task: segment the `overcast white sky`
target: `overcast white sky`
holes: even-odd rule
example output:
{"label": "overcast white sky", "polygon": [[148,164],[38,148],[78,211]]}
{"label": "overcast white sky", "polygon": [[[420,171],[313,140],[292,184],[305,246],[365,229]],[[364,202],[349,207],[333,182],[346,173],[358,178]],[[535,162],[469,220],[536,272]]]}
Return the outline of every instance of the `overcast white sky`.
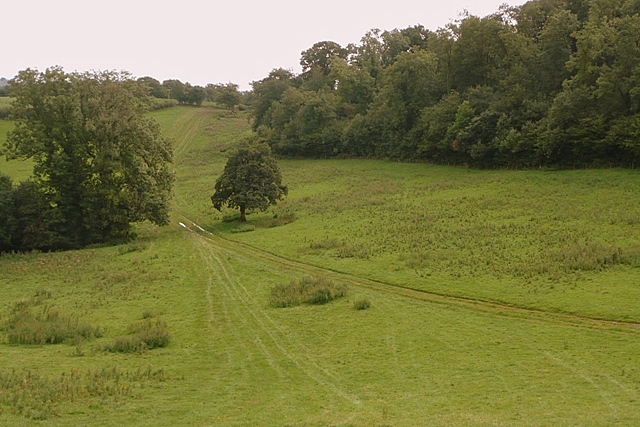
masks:
{"label": "overcast white sky", "polygon": [[[283,67],[299,72],[300,53],[318,41],[331,40],[345,46],[349,43],[356,43],[371,28],[387,30],[421,24],[432,31],[457,18],[459,13],[465,9],[474,15],[483,16],[497,11],[503,0],[385,0],[320,0],[308,2],[297,0],[258,0],[212,1],[182,0],[170,2],[159,0],[115,0],[100,2],[89,0],[14,0],[1,2],[0,12],[0,77],[10,78],[27,67],[43,70],[50,66],[61,65],[66,71],[107,70],[127,70],[137,77],[149,75],[161,81],[173,78],[196,85],[232,82],[239,84],[242,90],[250,89],[250,81],[262,79],[274,68]],[[525,1],[507,1],[511,5],[520,5]]]}

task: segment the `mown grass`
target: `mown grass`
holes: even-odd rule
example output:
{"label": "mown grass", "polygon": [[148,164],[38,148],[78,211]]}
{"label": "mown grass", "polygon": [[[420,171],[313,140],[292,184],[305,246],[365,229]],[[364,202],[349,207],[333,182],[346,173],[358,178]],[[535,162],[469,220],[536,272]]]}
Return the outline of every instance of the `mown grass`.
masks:
{"label": "mown grass", "polygon": [[[630,303],[640,299],[637,270],[640,265],[640,232],[635,221],[640,215],[640,206],[635,202],[640,194],[640,175],[634,170],[530,171],[477,171],[417,164],[403,164],[366,160],[297,161],[280,161],[286,183],[290,186],[290,196],[269,214],[249,216],[249,224],[260,222],[266,216],[283,211],[296,213],[296,221],[279,230],[259,229],[249,235],[224,235],[289,258],[398,285],[443,294],[610,319],[640,321],[640,306]],[[216,232],[227,233],[229,229],[221,222],[209,227]]]}
{"label": "mown grass", "polygon": [[[635,170],[517,171],[482,171],[457,168],[367,160],[283,160],[279,162],[290,193],[286,200],[268,212],[249,215],[249,222],[240,229],[237,223],[220,221],[225,217],[234,218],[236,212],[229,210],[219,213],[212,209],[208,197],[216,177],[222,172],[226,153],[248,129],[249,123],[218,113],[210,116],[217,126],[211,127],[210,121],[202,121],[199,137],[187,136],[195,141],[195,150],[178,155],[179,161],[189,171],[187,175],[178,174],[178,186],[189,191],[176,202],[181,211],[209,230],[289,258],[394,284],[442,294],[608,319],[640,321],[640,306],[631,302],[640,300],[640,287],[636,286],[640,251],[638,228],[640,209],[635,202],[640,192],[640,177]],[[275,229],[260,227],[274,216],[295,215],[295,220]],[[205,158],[208,166],[200,167]]]}
{"label": "mown grass", "polygon": [[[634,171],[518,172],[501,173],[370,161],[281,161],[290,194],[287,202],[269,213],[250,215],[250,225],[291,211],[297,220],[278,227],[257,227],[250,233],[231,233],[237,222],[222,223],[222,215],[206,207],[210,189],[225,161],[223,149],[246,130],[246,121],[201,109],[178,108],[156,112],[176,139],[177,211],[170,227],[139,226],[139,240],[125,245],[59,253],[0,256],[0,323],[5,324],[16,302],[39,295],[53,309],[105,328],[103,337],[75,344],[31,346],[8,344],[6,331],[0,332],[0,425],[22,426],[111,425],[361,426],[542,425],[574,426],[633,425],[640,423],[640,343],[637,326],[593,321],[546,312],[540,313],[446,299],[434,299],[421,292],[409,297],[386,285],[361,286],[354,277],[323,271],[327,278],[349,284],[349,294],[329,304],[275,308],[268,305],[272,287],[319,272],[269,257],[256,250],[182,228],[183,213],[220,234],[290,257],[377,280],[486,299],[497,295],[510,303],[586,313],[599,304],[604,315],[635,310],[633,251],[635,207],[625,197],[619,206],[606,204],[626,193],[631,199],[636,192]],[[134,353],[105,352],[98,349],[122,336],[134,336],[139,325],[160,319],[170,328],[171,340],[166,347]],[[556,270],[527,277],[505,270],[500,278],[485,258],[489,252],[517,261],[535,249],[545,250],[540,259],[556,258]],[[597,260],[590,271],[579,267],[585,259]],[[356,309],[361,301],[371,302],[367,310]],[[206,133],[212,123],[222,135]],[[539,301],[527,297],[537,287]],[[110,392],[85,393],[92,387]],[[606,283],[620,277],[616,288]],[[548,230],[536,233],[531,224]],[[443,235],[425,244],[424,238]],[[621,303],[626,292],[628,308]]]}

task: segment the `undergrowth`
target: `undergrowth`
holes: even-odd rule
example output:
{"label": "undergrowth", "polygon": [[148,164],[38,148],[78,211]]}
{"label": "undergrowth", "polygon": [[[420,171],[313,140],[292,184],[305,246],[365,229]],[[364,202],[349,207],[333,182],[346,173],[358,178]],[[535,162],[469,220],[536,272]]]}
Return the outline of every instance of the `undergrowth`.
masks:
{"label": "undergrowth", "polygon": [[354,308],[357,310],[365,310],[369,308],[370,308],[371,304],[369,300],[365,298],[357,300],[354,303]]}
{"label": "undergrowth", "polygon": [[68,372],[63,372],[59,375],[49,376],[37,370],[25,369],[12,369],[0,368],[0,413],[4,407],[15,413],[31,419],[43,420],[60,415],[59,407],[60,403],[75,402],[87,404],[98,398],[102,403],[117,403],[120,399],[137,395],[136,390],[143,387],[146,382],[153,381],[166,381],[165,372],[161,369],[154,370],[149,366],[145,369],[139,368],[135,371],[128,371],[113,367],[91,370],[82,373],[78,370],[72,369]]}
{"label": "undergrowth", "polygon": [[140,353],[149,350],[168,346],[171,340],[171,335],[166,322],[159,318],[153,318],[153,313],[146,310],[143,314],[143,320],[129,325],[129,330],[130,334],[116,337],[112,343],[102,344],[98,347],[98,350],[121,353]]}
{"label": "undergrowth", "polygon": [[290,307],[302,304],[324,304],[346,295],[348,289],[346,284],[336,283],[325,277],[318,277],[311,276],[304,277],[299,280],[294,280],[287,284],[280,284],[271,289],[270,305],[274,307]]}
{"label": "undergrowth", "polygon": [[43,303],[51,297],[51,292],[47,290],[36,291],[35,296],[28,300],[21,300],[14,304],[5,326],[8,342],[12,344],[35,345],[67,343],[76,344],[81,341],[101,337],[103,333],[101,328],[79,320],[77,317],[63,313],[49,305]]}

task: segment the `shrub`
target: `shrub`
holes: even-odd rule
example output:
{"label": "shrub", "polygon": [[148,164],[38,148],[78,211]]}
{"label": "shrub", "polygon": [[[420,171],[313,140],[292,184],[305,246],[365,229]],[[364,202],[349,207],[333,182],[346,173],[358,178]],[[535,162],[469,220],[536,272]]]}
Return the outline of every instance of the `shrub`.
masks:
{"label": "shrub", "polygon": [[157,319],[145,318],[145,321],[134,323],[128,327],[132,334],[123,336],[116,337],[113,343],[104,345],[100,349],[111,352],[130,353],[137,353],[156,348],[166,347],[172,338],[166,322],[161,319]]}
{"label": "shrub", "polygon": [[148,246],[147,243],[143,242],[132,242],[134,243],[126,244],[122,245],[118,247],[118,253],[121,255],[127,254],[133,252],[146,250]]}
{"label": "shrub", "polygon": [[290,307],[299,305],[304,303],[309,304],[324,304],[346,295],[348,289],[345,284],[336,283],[324,277],[304,277],[297,281],[292,281],[288,284],[283,284],[277,285],[271,290],[270,305],[274,307]]}
{"label": "shrub", "polygon": [[257,224],[258,227],[269,228],[276,227],[288,224],[293,222],[297,219],[294,213],[286,213],[281,215],[275,214],[272,219],[258,221]]}
{"label": "shrub", "polygon": [[151,98],[149,101],[148,108],[150,111],[154,111],[174,107],[178,105],[178,101],[174,99]]}
{"label": "shrub", "polygon": [[18,302],[14,304],[11,315],[6,324],[7,335],[9,343],[29,345],[58,344],[63,342],[74,343],[87,339],[100,338],[103,334],[101,328],[82,322],[76,317],[64,314],[45,305],[40,312],[34,313],[33,306],[40,304],[43,299],[50,298],[51,292],[44,290],[37,293],[35,298]]}
{"label": "shrub", "polygon": [[369,300],[365,298],[366,299],[360,299],[355,301],[354,304],[354,308],[357,310],[364,310],[370,308],[370,302]]}

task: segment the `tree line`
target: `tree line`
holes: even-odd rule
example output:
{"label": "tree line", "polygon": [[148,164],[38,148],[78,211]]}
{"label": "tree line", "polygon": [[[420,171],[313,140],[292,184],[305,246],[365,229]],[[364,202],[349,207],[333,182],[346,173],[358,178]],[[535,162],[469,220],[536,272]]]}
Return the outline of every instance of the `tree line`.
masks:
{"label": "tree line", "polygon": [[634,167],[640,150],[640,0],[537,0],[515,7],[503,6],[494,14],[484,17],[468,15],[445,27],[433,32],[419,25],[389,31],[371,30],[358,43],[343,47],[332,41],[318,42],[301,54],[302,73],[296,74],[286,69],[275,69],[267,77],[252,83],[253,129],[278,155],[312,157],[352,156],[392,158],[479,167],[581,167],[585,165]]}
{"label": "tree line", "polygon": [[182,104],[193,105],[199,106],[205,101],[214,102],[222,105],[233,112],[243,99],[243,95],[239,90],[239,85],[230,82],[225,84],[220,83],[216,84],[208,84],[204,87],[188,83],[183,83],[179,80],[175,79],[164,80],[161,84],[157,79],[147,76],[136,80],[147,85],[151,96],[160,99],[172,99]]}

